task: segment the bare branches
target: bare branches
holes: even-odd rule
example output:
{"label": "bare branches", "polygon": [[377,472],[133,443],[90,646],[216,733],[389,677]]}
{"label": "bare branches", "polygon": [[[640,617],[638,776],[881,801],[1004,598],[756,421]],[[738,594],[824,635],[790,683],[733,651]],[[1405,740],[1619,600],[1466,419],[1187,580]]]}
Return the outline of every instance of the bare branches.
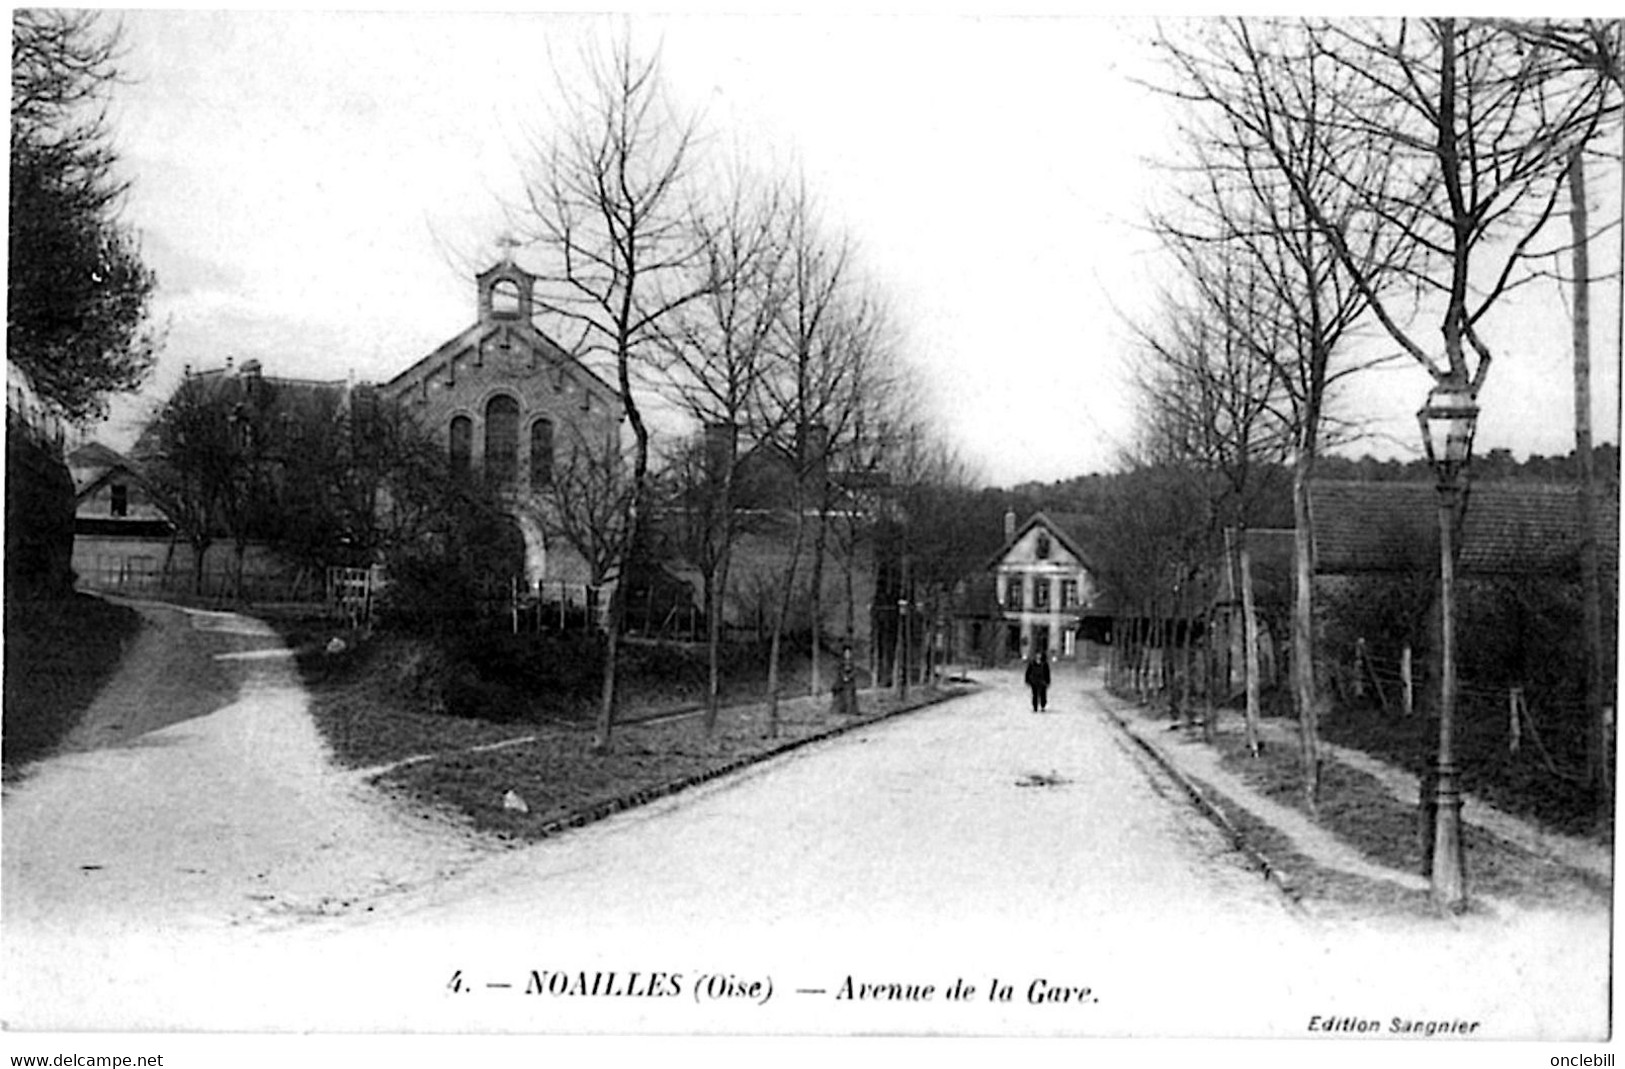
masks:
{"label": "bare branches", "polygon": [[658,368],[663,389],[698,423],[741,426],[759,407],[759,398],[785,293],[782,267],[786,254],[781,238],[788,207],[783,186],[740,173],[714,212],[694,220],[702,251],[692,268],[702,275],[689,285],[700,294],[660,323]]}
{"label": "bare branches", "polygon": [[[656,365],[668,324],[684,307],[711,292],[716,280],[703,266],[708,245],[690,186],[698,121],[676,114],[660,90],[657,57],[639,59],[625,36],[604,56],[591,57],[589,75],[581,92],[561,78],[560,92],[567,102],[566,113],[550,141],[539,147],[526,179],[526,209],[518,223],[530,249],[540,259],[538,302],[542,313],[560,316],[581,330],[580,351],[608,354],[622,410],[633,431],[632,470],[620,520],[609,524],[601,534],[628,553],[637,549],[648,479],[651,434],[633,384],[643,370]],[[625,603],[625,583],[616,583],[610,604],[602,702],[594,748],[607,748],[615,716],[616,649]]]}
{"label": "bare branches", "polygon": [[[1304,25],[1310,48],[1348,73],[1352,91],[1339,100],[1336,122],[1368,139],[1367,153],[1382,153],[1394,161],[1393,182],[1372,188],[1350,180],[1364,210],[1405,215],[1407,236],[1426,252],[1411,274],[1433,296],[1444,344],[1442,366],[1427,362],[1433,375],[1481,385],[1490,347],[1474,328],[1486,313],[1522,276],[1531,243],[1550,219],[1570,149],[1585,143],[1618,107],[1602,80],[1584,76],[1550,49],[1528,47],[1528,40],[1495,23],[1437,18],[1414,24],[1381,20]],[[1379,296],[1372,303],[1390,336],[1413,353],[1422,347]],[[1340,232],[1327,219],[1316,220],[1330,235]]]}
{"label": "bare branches", "polygon": [[[1222,412],[1187,413],[1211,440],[1221,427],[1247,427],[1250,433],[1236,441],[1191,442],[1196,456],[1230,471],[1245,471],[1246,460],[1235,447],[1286,443],[1311,458],[1322,443],[1331,386],[1372,363],[1340,357],[1345,338],[1381,295],[1403,286],[1418,254],[1404,216],[1368,213],[1356,188],[1379,188],[1392,177],[1388,159],[1363,155],[1369,139],[1340,122],[1338,99],[1352,88],[1350,74],[1314,51],[1295,24],[1237,20],[1159,41],[1175,75],[1174,91],[1192,104],[1182,172],[1193,176],[1177,210],[1152,219],[1179,268],[1188,297],[1164,300],[1164,314],[1172,321],[1150,347],[1180,390],[1227,399]],[[1335,224],[1328,233],[1316,220]]]}
{"label": "bare branches", "polygon": [[567,102],[565,119],[550,142],[539,147],[527,177],[525,209],[516,221],[528,247],[539,256],[539,310],[572,322],[581,332],[581,349],[609,355],[626,413],[638,442],[639,480],[647,464],[647,428],[632,388],[636,367],[654,360],[663,326],[676,311],[707,293],[712,282],[705,272],[692,270],[704,257],[705,241],[695,218],[695,203],[686,185],[694,165],[697,120],[677,115],[660,92],[657,58],[639,59],[624,38],[605,56],[591,57],[590,74],[584,90],[561,82],[560,90]]}
{"label": "bare branches", "polygon": [[619,581],[630,535],[627,521],[634,487],[630,477],[631,465],[615,438],[591,439],[577,425],[569,424],[569,439],[559,456],[544,494],[549,507],[543,514],[543,527],[549,538],[558,538],[575,550],[587,564],[593,586]]}

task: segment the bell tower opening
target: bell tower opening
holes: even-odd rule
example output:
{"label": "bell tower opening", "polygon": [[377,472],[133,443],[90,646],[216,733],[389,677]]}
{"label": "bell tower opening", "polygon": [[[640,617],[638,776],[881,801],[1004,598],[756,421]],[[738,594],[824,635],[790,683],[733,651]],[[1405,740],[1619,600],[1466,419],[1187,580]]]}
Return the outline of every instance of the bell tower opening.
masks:
{"label": "bell tower opening", "polygon": [[535,277],[511,261],[505,261],[489,268],[477,276],[478,292],[478,314],[480,322],[485,323],[495,320],[509,321],[516,320],[527,322],[532,318],[532,296]]}
{"label": "bell tower opening", "polygon": [[491,307],[493,316],[505,318],[518,317],[520,310],[520,295],[518,285],[513,280],[504,278],[497,281],[492,288]]}

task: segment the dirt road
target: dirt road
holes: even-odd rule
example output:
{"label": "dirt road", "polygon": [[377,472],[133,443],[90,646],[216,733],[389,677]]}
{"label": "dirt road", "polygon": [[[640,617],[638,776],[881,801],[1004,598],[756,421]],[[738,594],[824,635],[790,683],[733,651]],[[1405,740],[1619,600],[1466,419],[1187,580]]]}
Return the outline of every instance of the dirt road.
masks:
{"label": "dirt road", "polygon": [[[17,926],[7,899],[7,1020],[27,1027],[277,1031],[902,1033],[1315,1038],[1315,1020],[1368,1021],[1386,1039],[1394,1022],[1466,1022],[1479,1038],[1594,1038],[1607,1026],[1609,916],[1551,914],[1394,924],[1326,924],[1298,916],[1104,719],[1077,681],[1058,681],[1047,716],[1029,714],[1015,678],[993,678],[985,692],[853,733],[540,844],[438,876],[369,898],[382,862],[409,864],[414,841],[393,816],[346,797],[342,777],[269,777],[216,812],[220,873],[201,876],[232,902],[255,887],[256,871],[233,865],[228,815],[257,797],[286,813],[339,813],[349,829],[335,835],[302,817],[242,841],[269,850],[283,908],[253,901],[235,925],[183,923],[184,904],[149,901],[187,886],[168,859],[127,884],[149,902],[115,911],[132,922],[107,932],[89,895],[63,907],[36,900]],[[144,753],[155,760],[190,747],[224,761],[232,746],[246,746],[278,768],[308,767],[312,744],[264,722],[294,716],[297,700],[283,680],[208,718],[155,733],[205,731]],[[341,875],[365,905],[327,912],[297,892]],[[73,871],[74,853],[49,878],[68,886],[107,878]],[[189,822],[183,807],[152,810],[150,820]],[[351,853],[354,835],[377,836],[384,849]],[[419,861],[445,856],[430,834]],[[965,1000],[947,997],[957,982],[977,989]],[[201,839],[163,829],[154,841]]]}
{"label": "dirt road", "polygon": [[4,921],[12,950],[48,953],[50,932],[98,933],[111,939],[160,930],[276,923],[280,919],[363,907],[366,900],[435,879],[483,855],[487,848],[458,828],[395,804],[329,765],[286,648],[269,626],[240,615],[143,604],[147,628],[60,755],[39,764],[4,797]]}

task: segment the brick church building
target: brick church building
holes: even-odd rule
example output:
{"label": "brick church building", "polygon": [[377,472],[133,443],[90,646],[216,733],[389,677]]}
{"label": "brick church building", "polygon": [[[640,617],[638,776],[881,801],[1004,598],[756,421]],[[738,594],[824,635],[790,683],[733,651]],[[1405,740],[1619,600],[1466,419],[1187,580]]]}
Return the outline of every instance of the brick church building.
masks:
{"label": "brick church building", "polygon": [[618,442],[622,415],[616,390],[533,325],[534,276],[507,259],[476,275],[476,315],[473,323],[379,387],[383,395],[401,401],[423,427],[436,433],[447,448],[454,470],[483,474],[497,487],[522,536],[525,549],[524,574],[533,589],[555,597],[554,584],[578,588],[590,579],[585,562],[570,548],[546,537],[543,519],[545,492],[568,451],[585,444]]}

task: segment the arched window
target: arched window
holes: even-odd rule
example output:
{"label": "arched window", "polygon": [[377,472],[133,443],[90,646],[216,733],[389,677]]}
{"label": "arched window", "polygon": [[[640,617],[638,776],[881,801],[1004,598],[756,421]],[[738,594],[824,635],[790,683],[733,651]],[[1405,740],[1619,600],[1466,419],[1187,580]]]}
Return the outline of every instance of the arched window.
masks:
{"label": "arched window", "polygon": [[553,428],[550,420],[540,419],[532,424],[530,444],[530,477],[532,489],[541,490],[551,485],[553,476]]}
{"label": "arched window", "polygon": [[497,486],[513,486],[517,480],[519,425],[519,404],[512,396],[498,395],[488,403],[485,415],[485,447],[484,460],[487,477]]}
{"label": "arched window", "polygon": [[1036,541],[1036,557],[1040,560],[1047,560],[1051,553],[1051,542],[1048,534],[1042,531],[1038,533]]}
{"label": "arched window", "polygon": [[520,291],[517,283],[510,279],[501,279],[493,285],[491,293],[491,305],[493,316],[518,316],[521,310]]}
{"label": "arched window", "polygon": [[450,466],[454,476],[465,476],[469,473],[471,461],[472,429],[472,421],[468,416],[459,415],[452,418],[449,429],[449,452]]}

